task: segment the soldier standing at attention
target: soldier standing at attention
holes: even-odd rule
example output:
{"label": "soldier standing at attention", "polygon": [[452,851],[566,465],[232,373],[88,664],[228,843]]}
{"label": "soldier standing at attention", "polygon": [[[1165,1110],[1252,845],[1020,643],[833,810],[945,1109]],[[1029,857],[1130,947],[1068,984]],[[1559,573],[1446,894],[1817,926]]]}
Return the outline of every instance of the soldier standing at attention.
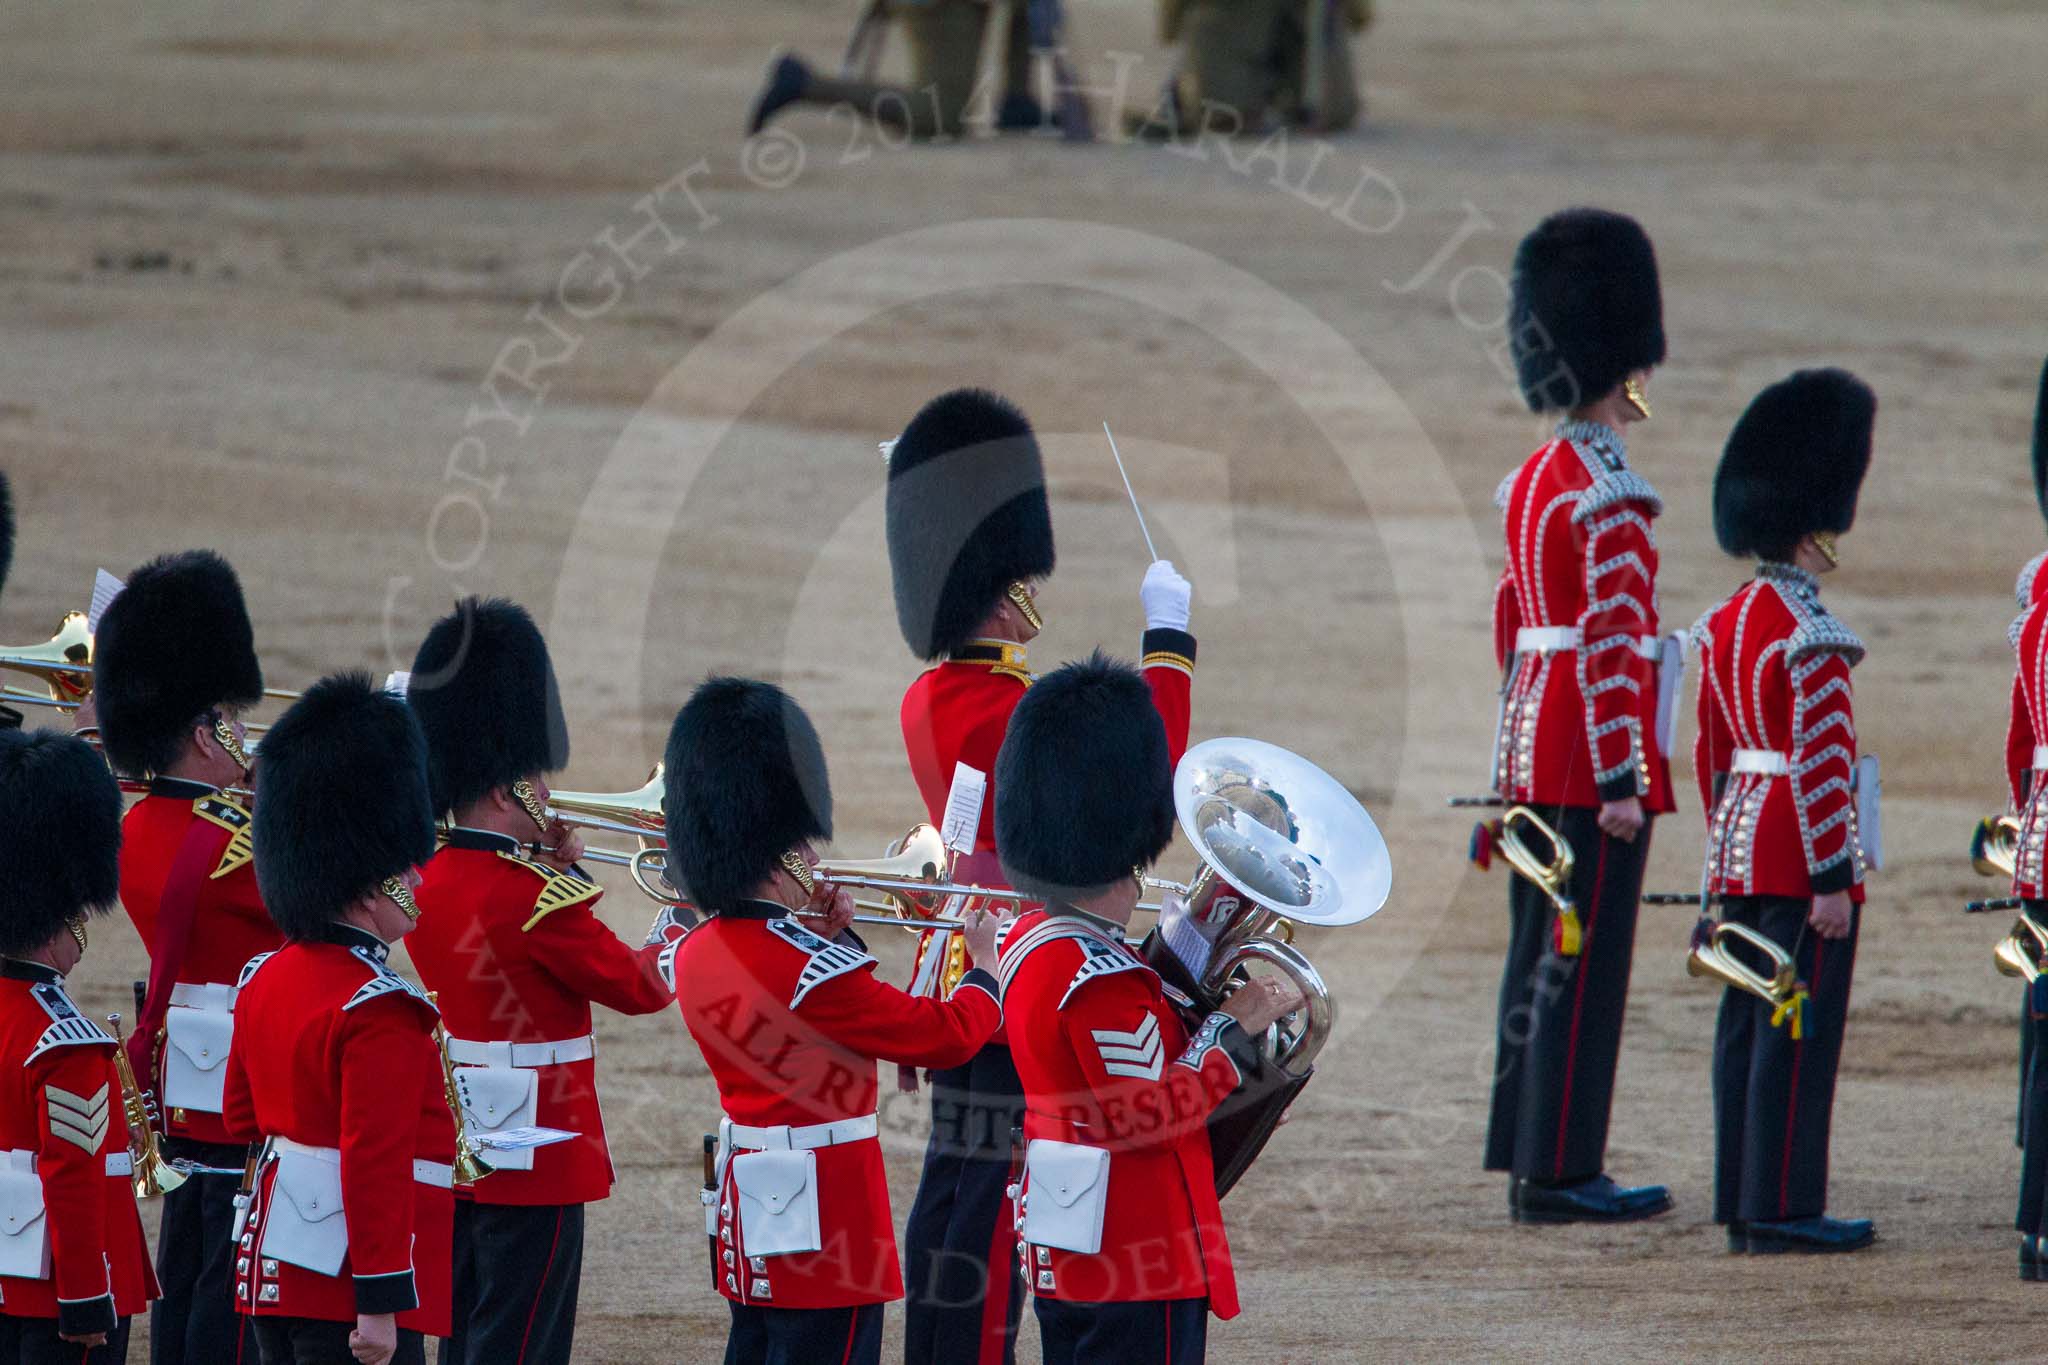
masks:
{"label": "soldier standing at attention", "polygon": [[1866,655],[1862,642],[1820,603],[1821,578],[1835,569],[1871,456],[1876,399],[1866,384],[1840,369],[1803,370],[1761,391],[1731,431],[1713,488],[1714,530],[1724,551],[1758,560],[1754,578],[1693,627],[1702,673],[1695,768],[1708,811],[1705,892],[1721,901],[1721,918],[1762,933],[1790,956],[1810,998],[1785,1009],[1732,985],[1725,990],[1715,1036],[1713,1086],[1716,1132],[1715,1221],[1727,1225],[1732,1252],[1854,1252],[1876,1239],[1871,1221],[1825,1216],[1831,1115],[1864,896],[1865,855],[1857,818],[1857,736],[1850,672]]}
{"label": "soldier standing at attention", "polygon": [[1659,560],[1650,524],[1663,508],[1656,490],[1629,467],[1621,431],[1650,413],[1643,386],[1666,352],[1656,258],[1650,240],[1634,219],[1580,207],[1550,216],[1522,241],[1514,262],[1509,336],[1528,408],[1557,418],[1554,434],[1499,485],[1506,553],[1494,608],[1496,655],[1505,679],[1493,781],[1503,801],[1536,809],[1576,854],[1571,897],[1585,919],[1578,935],[1535,884],[1517,877],[1510,887],[1510,942],[1499,999],[1497,1060],[1485,1168],[1510,1173],[1510,1212],[1520,1222],[1625,1221],[1661,1214],[1672,1205],[1665,1187],[1619,1188],[1604,1172],[1610,1107],[1652,818],[1673,808],[1668,766],[1658,732],[1660,689],[1676,685],[1676,670],[1661,668],[1656,582]]}

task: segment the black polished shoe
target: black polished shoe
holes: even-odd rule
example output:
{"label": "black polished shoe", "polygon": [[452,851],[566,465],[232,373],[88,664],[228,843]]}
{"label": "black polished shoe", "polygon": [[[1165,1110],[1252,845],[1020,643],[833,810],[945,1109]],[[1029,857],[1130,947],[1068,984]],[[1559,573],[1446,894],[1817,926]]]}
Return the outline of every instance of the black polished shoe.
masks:
{"label": "black polished shoe", "polygon": [[1587,1179],[1563,1184],[1546,1184],[1531,1180],[1522,1183],[1516,1214],[1518,1221],[1537,1224],[1582,1222],[1627,1222],[1649,1218],[1667,1211],[1673,1206],[1667,1188],[1660,1186],[1621,1188],[1604,1174]]}
{"label": "black polished shoe", "polygon": [[1731,1221],[1727,1226],[1727,1249],[1730,1254],[1743,1254],[1749,1251],[1747,1225],[1739,1221]]}
{"label": "black polished shoe", "polygon": [[755,103],[747,130],[749,137],[758,134],[775,114],[803,97],[811,81],[811,71],[801,60],[789,54],[783,54],[771,65],[767,79]]}
{"label": "black polished shoe", "polygon": [[1844,1220],[1818,1216],[1777,1222],[1753,1222],[1747,1225],[1748,1249],[1753,1254],[1803,1253],[1816,1254],[1852,1252],[1871,1245],[1876,1239],[1873,1223],[1865,1218]]}
{"label": "black polished shoe", "polygon": [[2022,1234],[2020,1239],[2018,1259],[2019,1263],[2019,1277],[2022,1281],[2037,1282],[2042,1278],[2039,1261],[2039,1238]]}

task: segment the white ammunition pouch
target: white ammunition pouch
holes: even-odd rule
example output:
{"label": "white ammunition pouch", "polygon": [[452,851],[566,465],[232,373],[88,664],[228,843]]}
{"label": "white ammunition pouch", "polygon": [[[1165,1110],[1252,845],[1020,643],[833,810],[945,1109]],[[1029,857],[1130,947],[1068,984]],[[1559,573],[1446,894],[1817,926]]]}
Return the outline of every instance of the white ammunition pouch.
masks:
{"label": "white ammunition pouch", "polygon": [[49,1240],[42,1185],[36,1170],[35,1153],[13,1149],[0,1153],[0,1276],[32,1280],[48,1279],[51,1270]]}
{"label": "white ammunition pouch", "polygon": [[[338,1275],[347,1253],[348,1235],[343,1203],[339,1150],[306,1145],[282,1138],[271,1138],[267,1149],[276,1167],[265,1212],[259,1254],[328,1276]],[[452,1170],[449,1164],[413,1159],[412,1174],[415,1182],[443,1189],[452,1187]]]}
{"label": "white ammunition pouch", "polygon": [[1669,759],[1674,750],[1686,654],[1685,648],[1686,636],[1682,633],[1670,633],[1657,640],[1658,651],[1654,658],[1657,691],[1656,744],[1658,754]]}
{"label": "white ammunition pouch", "polygon": [[272,1143],[276,1166],[264,1219],[260,1255],[329,1276],[338,1275],[348,1249],[347,1223],[344,1216],[339,1152],[277,1139]]}
{"label": "white ammunition pouch", "polygon": [[1875,754],[1866,754],[1858,757],[1852,781],[1857,819],[1857,835],[1865,862],[1872,869],[1882,869],[1884,860],[1881,802],[1882,789],[1879,760]]}
{"label": "white ammunition pouch", "polygon": [[750,1152],[731,1157],[729,1169],[738,1200],[741,1237],[747,1256],[767,1257],[820,1251],[823,1242],[818,1209],[816,1151],[809,1148]]}
{"label": "white ammunition pouch", "polygon": [[1106,1149],[1046,1139],[1032,1139],[1026,1146],[1018,1225],[1021,1238],[1025,1243],[1090,1255],[1100,1254],[1107,1203],[1110,1152]]}
{"label": "white ammunition pouch", "polygon": [[[539,1072],[529,1069],[458,1065],[453,1072],[467,1131],[473,1139],[504,1130],[537,1124]],[[491,1149],[487,1158],[494,1170],[533,1170],[535,1149],[530,1147],[512,1150]]]}
{"label": "white ammunition pouch", "polygon": [[222,1111],[226,1061],[233,1036],[233,987],[180,985],[175,989],[164,1019],[166,1038],[162,1066],[162,1101],[167,1108],[218,1114]]}

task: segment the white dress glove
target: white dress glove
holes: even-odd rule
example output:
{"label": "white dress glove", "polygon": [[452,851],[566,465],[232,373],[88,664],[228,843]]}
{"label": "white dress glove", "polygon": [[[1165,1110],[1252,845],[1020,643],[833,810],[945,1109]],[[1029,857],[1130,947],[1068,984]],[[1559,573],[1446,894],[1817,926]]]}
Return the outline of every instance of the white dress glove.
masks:
{"label": "white dress glove", "polygon": [[1171,561],[1157,560],[1150,565],[1141,586],[1140,594],[1148,629],[1172,629],[1186,631],[1189,625],[1192,588],[1190,582],[1177,571]]}

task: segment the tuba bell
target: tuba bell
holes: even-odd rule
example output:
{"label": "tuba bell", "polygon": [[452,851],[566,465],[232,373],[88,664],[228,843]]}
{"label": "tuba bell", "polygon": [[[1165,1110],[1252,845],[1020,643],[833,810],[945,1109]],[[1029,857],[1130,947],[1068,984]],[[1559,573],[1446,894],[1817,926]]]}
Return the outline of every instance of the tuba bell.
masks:
{"label": "tuba bell", "polygon": [[1193,1029],[1259,966],[1290,978],[1304,994],[1303,1008],[1269,1028],[1270,1057],[1209,1123],[1217,1192],[1227,1193],[1264,1147],[1284,1112],[1307,1083],[1334,1022],[1334,999],[1314,966],[1291,944],[1293,924],[1332,927],[1358,923],[1379,911],[1391,893],[1393,867],[1384,839],[1356,797],[1321,769],[1285,748],[1246,738],[1219,738],[1190,748],[1175,771],[1174,792],[1179,825],[1201,861],[1189,884],[1156,883],[1172,894],[1139,951],[1165,981],[1193,1002],[1184,1012]]}

